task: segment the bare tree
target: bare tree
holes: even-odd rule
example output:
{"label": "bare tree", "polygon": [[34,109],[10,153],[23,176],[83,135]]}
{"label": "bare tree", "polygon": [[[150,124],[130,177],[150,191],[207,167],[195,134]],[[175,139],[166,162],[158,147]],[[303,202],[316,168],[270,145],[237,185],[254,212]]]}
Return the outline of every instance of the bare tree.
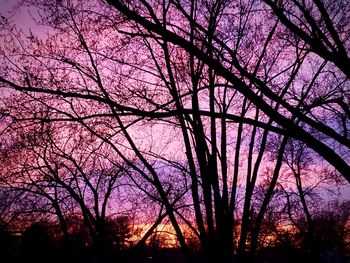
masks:
{"label": "bare tree", "polygon": [[[110,1],[84,3],[69,1],[43,4],[39,1],[27,1],[41,10],[39,22],[52,28],[53,32],[42,40],[30,32],[28,37],[5,23],[3,27],[8,33],[1,51],[4,63],[1,69],[0,81],[5,95],[2,101],[3,115],[10,116],[12,123],[36,122],[46,128],[51,123],[72,124],[76,131],[72,131],[71,136],[92,137],[106,146],[113,157],[102,156],[114,163],[119,160],[130,168],[127,172],[134,185],[154,202],[164,209],[176,233],[179,243],[189,257],[191,256],[181,224],[186,224],[198,238],[209,262],[219,261],[230,262],[235,252],[244,262],[248,251],[254,256],[261,226],[283,168],[287,165],[283,160],[288,143],[302,142],[318,161],[326,160],[349,182],[349,177],[348,98],[348,76],[340,59],[331,59],[322,55],[305,36],[303,20],[299,21],[300,30],[292,30],[293,34],[284,34],[285,28],[290,25],[281,8],[272,2],[252,1]],[[339,37],[341,28],[330,26],[325,12],[335,12],[331,5],[324,7],[315,0],[315,4],[322,14],[326,28],[333,39],[330,43],[333,54],[346,53],[347,37]],[[253,201],[257,184],[266,177],[264,170],[265,163],[271,163],[272,170],[262,199],[257,208]],[[286,6],[291,18],[307,8],[294,0],[295,7]],[[310,18],[311,13],[303,12],[306,21],[324,41],[327,34],[318,32],[314,26],[317,20]],[[62,154],[70,161],[75,161],[74,156],[65,149]],[[299,191],[303,189],[298,171],[295,175]],[[233,236],[237,225],[240,229],[239,237]],[[234,239],[239,239],[238,248],[234,247]],[[48,167],[53,175],[56,167]],[[45,155],[42,159],[47,162],[50,156]],[[236,214],[241,212],[240,223]],[[13,96],[22,99],[15,102]],[[250,248],[246,245],[251,237]],[[270,6],[276,15],[270,13]]]}

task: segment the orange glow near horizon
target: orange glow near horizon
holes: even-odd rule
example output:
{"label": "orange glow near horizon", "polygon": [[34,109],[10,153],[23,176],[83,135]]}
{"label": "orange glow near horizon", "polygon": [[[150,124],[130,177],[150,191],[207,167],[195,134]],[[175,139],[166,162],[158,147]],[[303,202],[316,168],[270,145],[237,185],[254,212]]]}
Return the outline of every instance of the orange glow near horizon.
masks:
{"label": "orange glow near horizon", "polygon": [[[152,235],[147,239],[146,244],[151,245],[152,247],[152,242],[160,248],[176,248],[180,247],[175,231],[173,227],[169,222],[164,224],[159,224],[155,230],[154,230]],[[138,224],[134,225],[134,230],[139,233],[131,237],[128,241],[135,242],[140,240],[147,232],[153,225],[148,223],[144,223],[142,224]],[[188,230],[188,226],[184,224],[179,224],[180,228],[185,235],[185,239],[192,240],[195,238],[194,235],[189,235],[185,233],[192,233]]]}

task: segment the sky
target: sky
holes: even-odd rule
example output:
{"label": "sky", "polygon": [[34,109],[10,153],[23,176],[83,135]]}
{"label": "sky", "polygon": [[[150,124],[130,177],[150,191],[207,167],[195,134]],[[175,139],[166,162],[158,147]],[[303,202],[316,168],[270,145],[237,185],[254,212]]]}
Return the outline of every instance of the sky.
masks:
{"label": "sky", "polygon": [[[36,14],[36,10],[33,8],[24,7],[15,9],[16,5],[21,1],[19,0],[0,0],[0,15],[6,17],[15,22],[15,24],[25,32],[27,32],[30,28],[34,34],[45,35],[48,30],[42,26],[38,26],[35,22],[33,18]],[[342,187],[340,191],[344,199],[350,199],[350,185],[345,185],[347,186]]]}
{"label": "sky", "polygon": [[0,0],[0,12],[1,16],[8,17],[12,17],[13,21],[14,20],[23,26],[27,25],[28,23],[30,24],[32,23],[32,19],[29,14],[27,10],[19,10],[21,9],[14,10],[14,8],[18,2],[18,0]]}
{"label": "sky", "polygon": [[35,33],[43,34],[44,32],[42,26],[38,26],[32,17],[36,17],[35,16],[37,12],[34,8],[25,7],[19,8],[18,9],[16,5],[21,1],[17,0],[0,0],[0,12],[1,16],[8,18],[12,21],[20,28],[25,32],[26,32],[30,29]]}
{"label": "sky", "polygon": [[13,6],[17,1],[17,0],[13,1],[15,0],[0,0],[1,14],[3,15],[9,12]]}

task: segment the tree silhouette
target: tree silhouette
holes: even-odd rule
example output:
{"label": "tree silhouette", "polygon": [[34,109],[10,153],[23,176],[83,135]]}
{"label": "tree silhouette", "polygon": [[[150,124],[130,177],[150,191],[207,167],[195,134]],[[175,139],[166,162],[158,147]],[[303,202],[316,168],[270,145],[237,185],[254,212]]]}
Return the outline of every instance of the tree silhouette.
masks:
{"label": "tree silhouette", "polygon": [[42,225],[38,224],[33,224],[24,232],[21,243],[19,255],[19,262],[54,262],[55,258],[53,242],[49,235],[46,227]]}
{"label": "tree silhouette", "polygon": [[[305,194],[306,170],[303,152],[318,165],[324,167],[335,181],[341,176],[350,183],[349,150],[350,144],[348,136],[349,123],[348,54],[348,19],[337,11],[342,8],[348,13],[343,2],[299,1],[193,1],[189,0],[151,1],[127,1],[115,0],[83,2],[65,1],[49,3],[38,0],[24,1],[39,10],[38,22],[53,29],[43,38],[30,32],[26,35],[4,19],[2,28],[6,34],[1,51],[3,62],[0,78],[3,95],[1,109],[5,131],[11,130],[38,135],[38,128],[47,131],[52,124],[62,130],[62,139],[54,129],[53,141],[49,136],[43,137],[37,169],[44,170],[80,209],[86,221],[91,223],[91,232],[104,233],[106,221],[100,209],[101,199],[109,191],[90,181],[91,173],[85,170],[86,150],[97,141],[106,151],[94,150],[104,162],[126,165],[123,172],[129,180],[125,185],[148,199],[158,213],[158,225],[166,216],[174,228],[178,241],[189,261],[193,258],[182,225],[199,239],[201,248],[208,262],[231,262],[235,254],[240,262],[253,261],[263,226],[277,186],[289,186],[282,176],[289,168],[310,229],[313,224]],[[103,173],[94,177],[99,182],[111,177]],[[26,170],[29,176],[33,176],[33,170]],[[40,145],[34,141],[34,149]]]}

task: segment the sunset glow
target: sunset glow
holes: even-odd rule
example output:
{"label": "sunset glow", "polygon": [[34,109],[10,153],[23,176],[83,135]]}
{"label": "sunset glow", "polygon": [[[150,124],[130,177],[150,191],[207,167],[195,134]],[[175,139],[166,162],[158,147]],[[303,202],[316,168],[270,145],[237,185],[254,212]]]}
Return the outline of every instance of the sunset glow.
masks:
{"label": "sunset glow", "polygon": [[160,263],[264,263],[297,262],[344,263],[350,261],[350,107],[350,6],[348,0],[103,0],[59,0],[0,0],[0,262],[10,263],[15,262],[133,263],[137,262]]}

